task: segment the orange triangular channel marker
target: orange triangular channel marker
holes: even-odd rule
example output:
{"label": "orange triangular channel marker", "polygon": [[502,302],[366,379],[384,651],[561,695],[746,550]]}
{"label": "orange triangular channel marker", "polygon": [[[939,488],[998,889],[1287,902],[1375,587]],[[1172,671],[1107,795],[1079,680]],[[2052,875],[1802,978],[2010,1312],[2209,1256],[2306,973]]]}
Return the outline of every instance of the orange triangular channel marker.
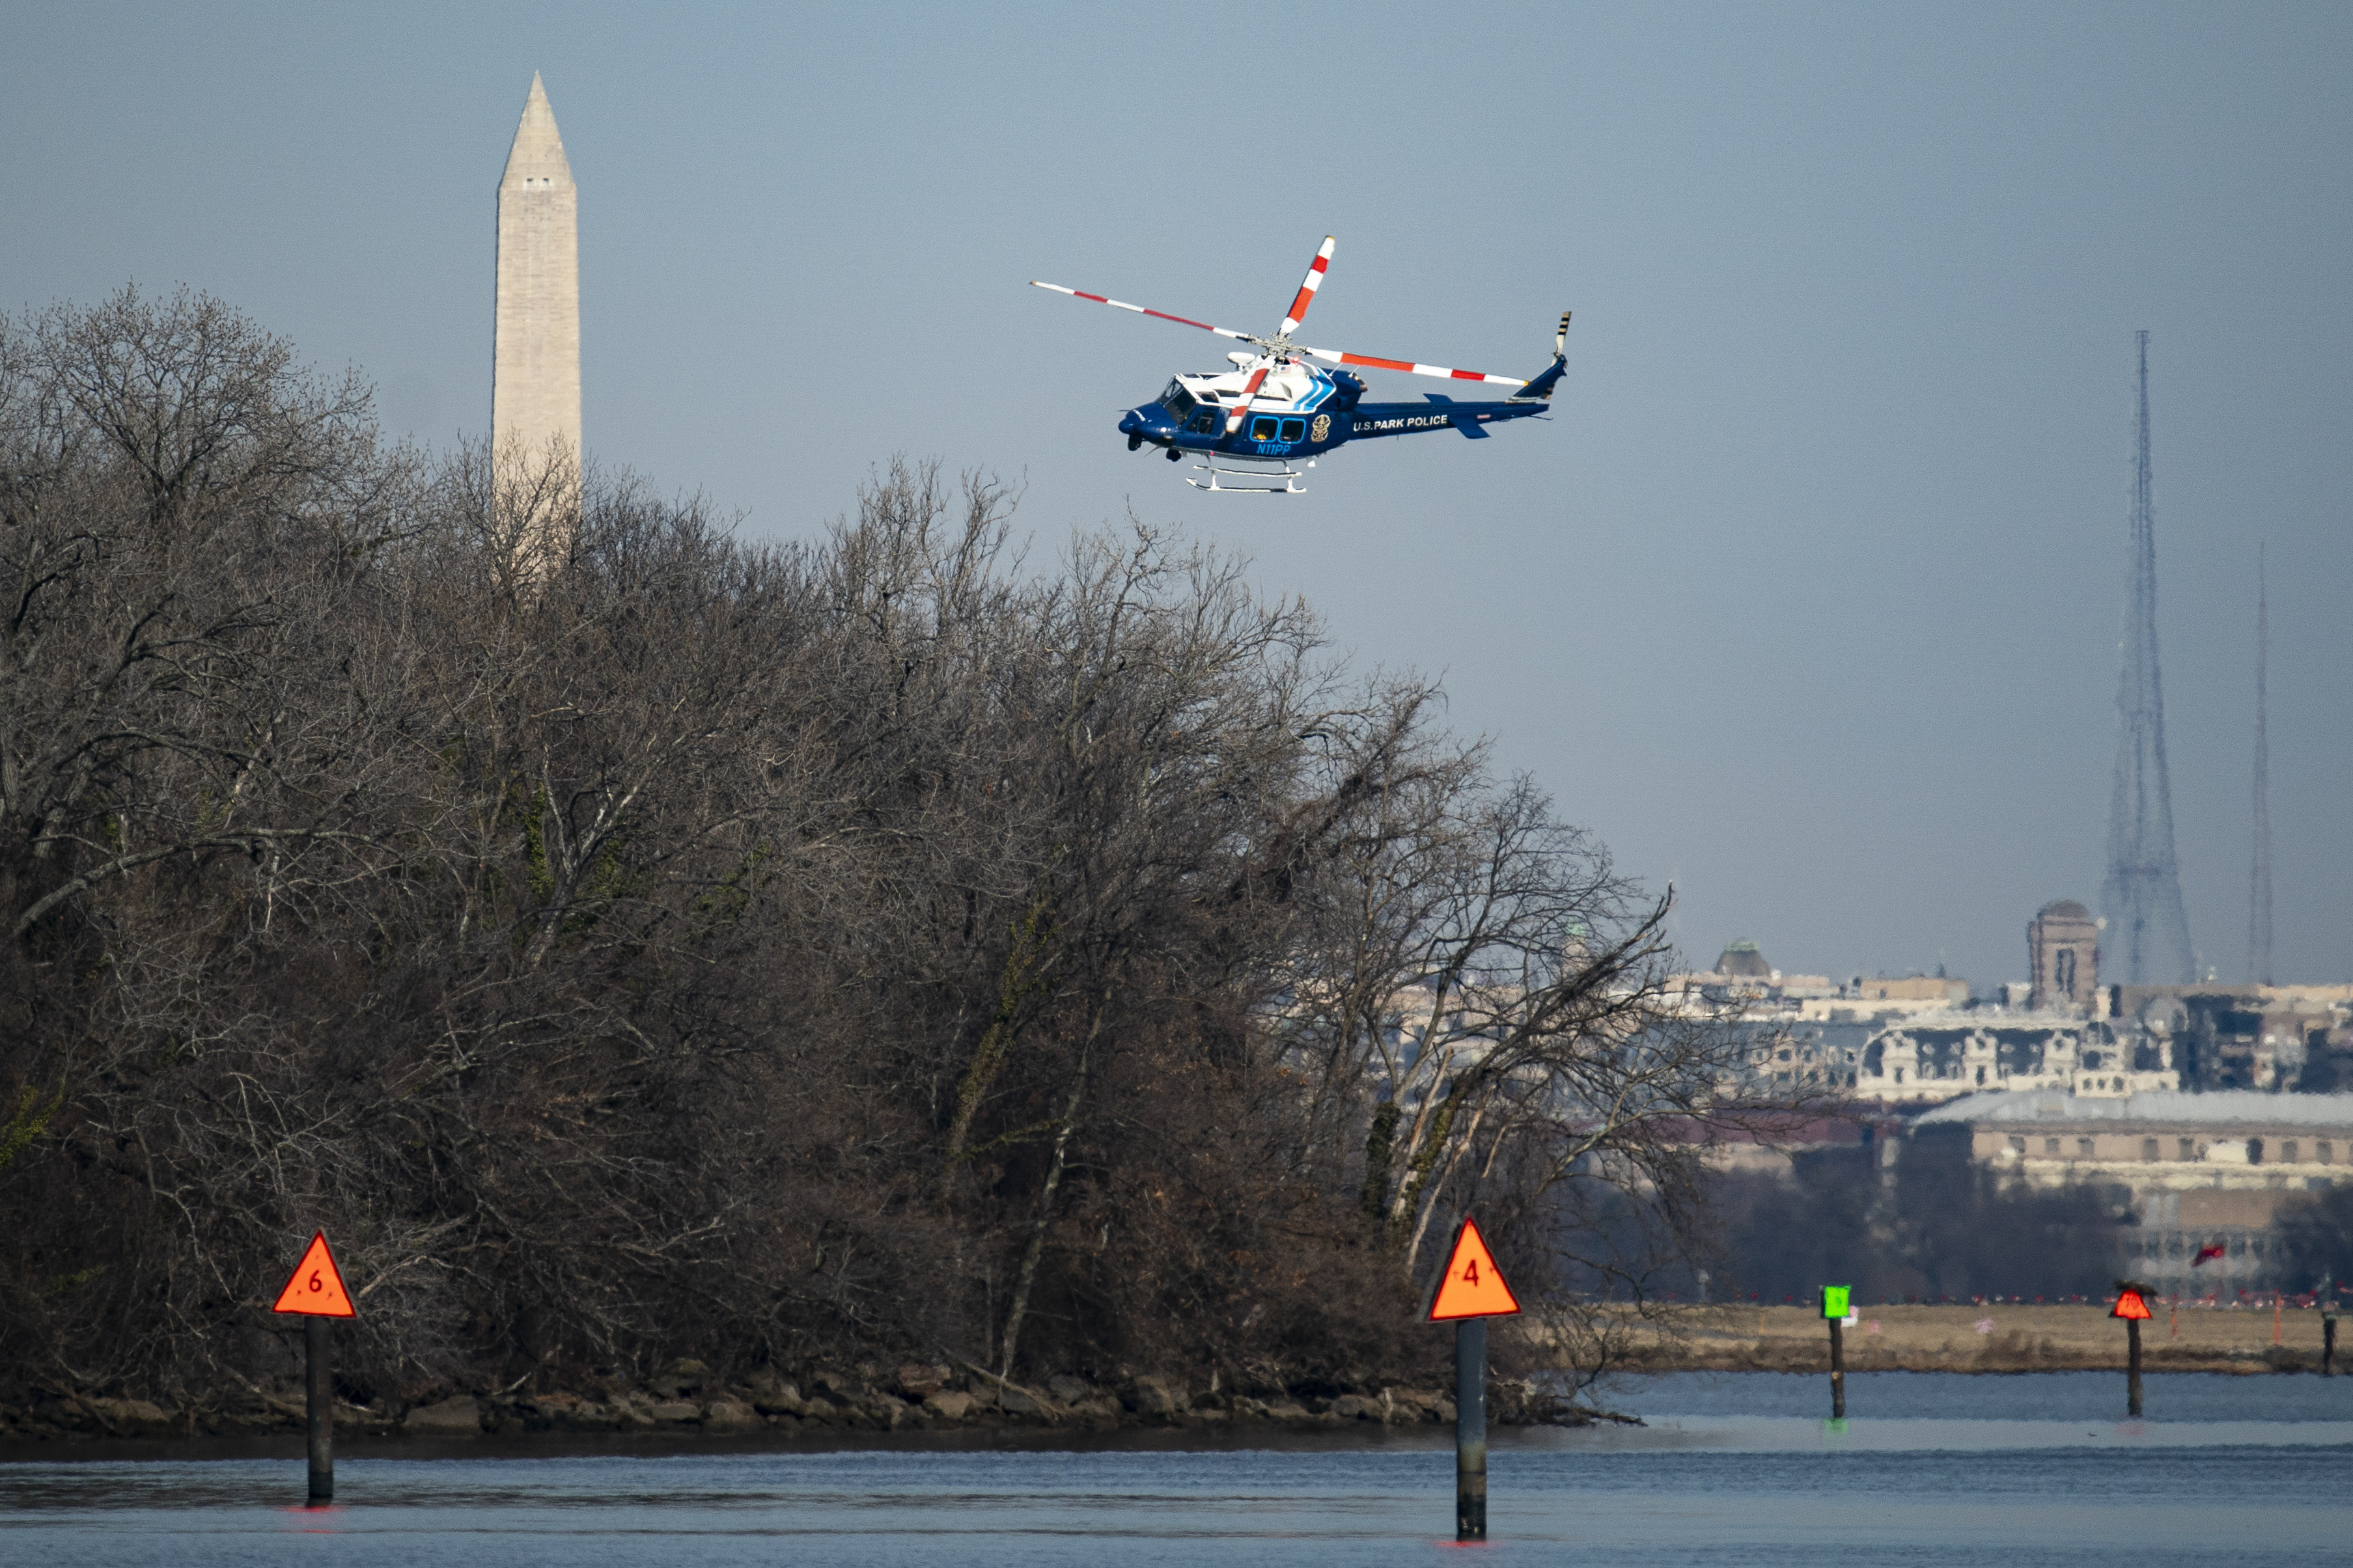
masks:
{"label": "orange triangular channel marker", "polygon": [[356,1317],[354,1309],[322,1232],[317,1233],[275,1304],[275,1312],[347,1318]]}
{"label": "orange triangular channel marker", "polygon": [[1430,1321],[1517,1314],[1522,1309],[1502,1274],[1473,1220],[1465,1217],[1428,1316]]}
{"label": "orange triangular channel marker", "polygon": [[2153,1315],[2144,1298],[2137,1290],[2126,1289],[2122,1291],[2110,1315],[2113,1318],[2126,1320],[2149,1320]]}

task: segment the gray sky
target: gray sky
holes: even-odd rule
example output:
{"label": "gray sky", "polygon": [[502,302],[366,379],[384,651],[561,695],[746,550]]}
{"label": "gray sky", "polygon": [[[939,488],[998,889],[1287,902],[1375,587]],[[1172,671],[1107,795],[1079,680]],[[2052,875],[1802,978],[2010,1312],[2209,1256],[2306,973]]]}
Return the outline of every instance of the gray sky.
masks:
{"label": "gray sky", "polygon": [[[2163,654],[2180,862],[2194,942],[2225,979],[2245,973],[2255,549],[2269,541],[2278,978],[2353,979],[2353,755],[2348,416],[2353,416],[2353,10],[2341,6],[40,6],[7,0],[0,62],[0,305],[14,309],[184,281],[235,301],[326,367],[364,366],[393,426],[440,443],[489,424],[494,187],[533,71],[543,70],[581,193],[586,439],[592,454],[744,511],[753,534],[803,537],[848,507],[868,468],[897,450],[1019,479],[1040,546],[1128,509],[1251,552],[1269,591],[1304,593],[1359,659],[1444,672],[1461,728],[1489,733],[1638,875],[1680,890],[1679,936],[1698,962],[1746,935],[1785,970],[2024,976],[2023,922],[2050,898],[2098,899],[2112,761],[2129,479],[2132,331],[2150,330]],[[1283,500],[1201,496],[1113,428],[1174,370],[1218,367],[1222,341],[1024,288],[1037,277],[1250,331],[1270,331],[1324,233],[1341,241],[1304,341],[1525,376],[1543,365],[1558,310],[1577,310],[1556,416],[1473,445],[1446,432],[1345,449]],[[1376,396],[1417,397],[1435,384],[1376,374]]]}

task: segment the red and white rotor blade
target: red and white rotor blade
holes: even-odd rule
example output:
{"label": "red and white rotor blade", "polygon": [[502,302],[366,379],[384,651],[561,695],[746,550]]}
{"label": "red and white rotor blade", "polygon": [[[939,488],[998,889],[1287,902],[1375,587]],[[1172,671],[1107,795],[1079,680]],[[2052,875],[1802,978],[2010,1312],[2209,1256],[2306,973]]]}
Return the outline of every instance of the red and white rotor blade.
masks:
{"label": "red and white rotor blade", "polygon": [[1524,386],[1528,384],[1523,379],[1497,375],[1461,369],[1311,348],[1299,348],[1295,352],[1329,363],[1384,369],[1438,378],[1465,381],[1508,386]]}
{"label": "red and white rotor blade", "polygon": [[1256,342],[1257,339],[1250,334],[1222,328],[1141,306],[1111,299],[1107,297],[1032,279],[1031,285],[1079,299],[1105,304],[1113,308],[1202,330],[1240,341]]}
{"label": "red and white rotor blade", "polygon": [[1238,402],[1230,405],[1225,432],[1229,437],[1240,427],[1260,388],[1272,367],[1271,360],[1260,364],[1250,374]]}
{"label": "red and white rotor blade", "polygon": [[1320,286],[1335,247],[1335,237],[1327,236],[1311,263],[1295,298],[1278,330],[1278,337],[1286,337],[1300,326]]}

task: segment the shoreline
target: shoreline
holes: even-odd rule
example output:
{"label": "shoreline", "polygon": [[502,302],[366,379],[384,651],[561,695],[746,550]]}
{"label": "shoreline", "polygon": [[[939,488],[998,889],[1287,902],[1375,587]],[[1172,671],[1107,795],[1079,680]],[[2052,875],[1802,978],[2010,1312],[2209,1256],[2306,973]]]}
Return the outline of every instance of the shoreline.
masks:
{"label": "shoreline", "polygon": [[[680,1360],[644,1382],[596,1378],[586,1390],[509,1393],[426,1390],[427,1399],[335,1405],[337,1442],[421,1451],[422,1446],[650,1442],[829,1447],[1010,1446],[1424,1435],[1434,1440],[1452,1430],[1454,1405],[1442,1392],[1389,1383],[1341,1393],[1276,1392],[1261,1396],[1188,1387],[1185,1379],[1146,1374],[1102,1386],[1060,1374],[1034,1388],[940,1364],[814,1371],[800,1384],[758,1370],[740,1383],[719,1380],[700,1361]],[[1848,1372],[1993,1374],[2123,1371],[2126,1337],[2101,1303],[1863,1305],[1843,1340]],[[296,1439],[304,1420],[300,1386],[287,1382],[218,1393],[186,1409],[142,1400],[54,1394],[0,1408],[0,1457],[16,1457],[65,1444],[159,1445]],[[1798,1306],[1689,1305],[1665,1323],[1627,1321],[1612,1373],[1827,1373],[1828,1328],[1810,1309]],[[2307,1309],[2164,1307],[2143,1330],[2145,1372],[2241,1375],[2319,1373],[2323,1341],[2320,1312]],[[1491,1382],[1488,1421],[1497,1431],[1624,1419],[1568,1403],[1524,1381]]]}
{"label": "shoreline", "polygon": [[[1332,1395],[1279,1393],[1263,1397],[1187,1388],[1183,1381],[1148,1374],[1107,1388],[1060,1374],[1035,1389],[976,1372],[969,1379],[943,1365],[903,1364],[890,1374],[818,1370],[804,1387],[762,1369],[742,1383],[722,1383],[699,1361],[681,1360],[643,1384],[601,1378],[586,1391],[471,1393],[435,1390],[427,1399],[353,1405],[338,1398],[332,1413],[338,1441],[459,1442],[591,1439],[815,1441],[836,1446],[897,1437],[935,1436],[987,1444],[1007,1434],[1082,1439],[1132,1432],[1208,1433],[1242,1429],[1275,1433],[1409,1430],[1451,1431],[1455,1405],[1439,1392],[1394,1384]],[[305,1416],[301,1388],[283,1383],[274,1389],[249,1385],[182,1410],[139,1399],[50,1395],[17,1408],[0,1404],[0,1448],[60,1442],[191,1442],[290,1436],[302,1431]],[[1491,1384],[1490,1420],[1497,1425],[1581,1424],[1591,1418],[1522,1383]]]}

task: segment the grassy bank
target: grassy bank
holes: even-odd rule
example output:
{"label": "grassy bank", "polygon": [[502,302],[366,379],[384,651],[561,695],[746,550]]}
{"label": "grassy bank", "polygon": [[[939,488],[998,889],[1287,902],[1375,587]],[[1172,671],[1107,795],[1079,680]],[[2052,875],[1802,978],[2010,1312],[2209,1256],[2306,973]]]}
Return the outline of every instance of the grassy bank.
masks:
{"label": "grassy bank", "polygon": [[[1851,1371],[1896,1370],[1996,1373],[2123,1369],[2127,1351],[2125,1325],[2107,1317],[2105,1305],[1894,1305],[1861,1308],[1862,1321],[1845,1330],[1845,1363]],[[1778,1306],[1692,1307],[1670,1328],[1635,1330],[1632,1363],[1641,1370],[1828,1371],[1828,1328],[1810,1308]],[[2319,1311],[2290,1307],[2277,1317],[2279,1342],[2274,1345],[2274,1312],[2268,1304],[2259,1308],[2162,1307],[2142,1331],[2146,1370],[2243,1373],[2319,1370],[2323,1331]],[[2340,1338],[2337,1367],[2345,1371],[2353,1339]]]}

